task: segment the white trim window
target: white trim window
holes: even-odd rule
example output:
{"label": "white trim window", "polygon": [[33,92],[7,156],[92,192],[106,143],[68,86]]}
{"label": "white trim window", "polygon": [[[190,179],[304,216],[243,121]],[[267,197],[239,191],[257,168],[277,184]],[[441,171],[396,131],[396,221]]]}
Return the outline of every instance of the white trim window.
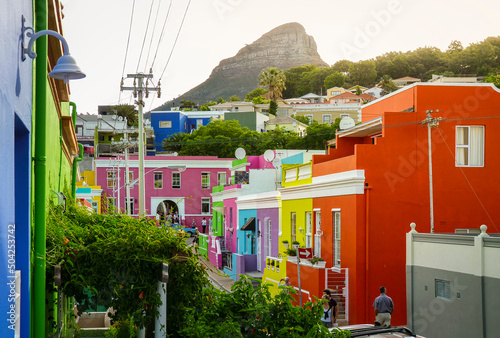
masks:
{"label": "white trim window", "polygon": [[201,201],[201,213],[204,214],[209,214],[210,212],[210,198],[202,198]]}
{"label": "white trim window", "polygon": [[266,225],[267,235],[267,256],[272,256],[272,234],[271,219],[267,219]]}
{"label": "white trim window", "polygon": [[313,121],[313,115],[311,114],[310,114],[303,115],[309,119],[308,124],[311,125]]}
{"label": "white trim window", "polygon": [[334,267],[338,267],[339,269],[341,266],[341,212],[339,211],[333,211],[333,227],[334,235],[333,233],[334,245],[334,257],[333,263]]}
{"label": "white trim window", "polygon": [[210,187],[210,173],[208,172],[202,172],[201,175],[201,188],[204,189],[209,189]]}
{"label": "white trim window", "polygon": [[291,212],[291,238],[292,244],[295,240],[296,242],[296,212]]}
{"label": "white trim window", "polygon": [[309,211],[305,213],[306,224],[306,228],[305,247],[307,248],[311,248],[312,246],[312,215],[310,211]]}
{"label": "white trim window", "polygon": [[154,172],[154,189],[162,189],[163,187],[163,172]]}
{"label": "white trim window", "polygon": [[318,257],[321,257],[321,238],[322,234],[321,227],[321,211],[316,211],[315,214],[315,219],[316,233],[314,237],[314,255]]}
{"label": "white trim window", "polygon": [[330,114],[323,114],[322,116],[322,120],[323,122],[321,123],[326,123],[331,124],[332,120],[332,115]]}
{"label": "white trim window", "polygon": [[116,170],[112,169],[108,169],[107,172],[107,187],[109,188],[113,188],[114,190],[116,183]]}
{"label": "white trim window", "polygon": [[222,186],[226,184],[226,172],[218,172],[217,175],[217,184],[218,186]]}
{"label": "white trim window", "polygon": [[455,157],[456,161],[456,166],[481,167],[484,166],[484,126],[456,126],[456,153]]}
{"label": "white trim window", "polygon": [[179,172],[172,172],[172,189],[181,189],[181,173]]}
{"label": "white trim window", "polygon": [[134,197],[133,199],[132,197],[128,199],[128,202],[126,197],[125,201],[126,199],[125,206],[125,212],[128,213],[128,208],[130,208],[130,215],[134,215]]}
{"label": "white trim window", "polygon": [[159,128],[172,128],[172,121],[160,121],[159,124]]}

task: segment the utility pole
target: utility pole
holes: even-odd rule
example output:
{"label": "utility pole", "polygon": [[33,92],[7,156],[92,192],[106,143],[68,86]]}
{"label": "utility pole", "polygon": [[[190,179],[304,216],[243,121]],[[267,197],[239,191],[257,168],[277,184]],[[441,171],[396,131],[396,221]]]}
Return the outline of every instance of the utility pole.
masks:
{"label": "utility pole", "polygon": [[[426,110],[427,117],[420,123],[424,124],[422,125],[427,124],[428,130],[428,143],[429,165],[429,178],[430,200],[430,223],[431,233],[434,233],[434,218],[433,197],[433,187],[432,164],[432,155],[431,132],[431,128],[436,128],[439,126],[439,122],[443,119],[440,117],[434,118],[430,115],[435,112],[432,110]],[[439,110],[436,110],[436,113],[439,113]]]}
{"label": "utility pole", "polygon": [[121,91],[125,90],[129,90],[133,91],[134,98],[138,98],[135,102],[138,106],[139,143],[139,216],[145,216],[145,201],[144,168],[144,136],[143,113],[144,102],[143,99],[143,91],[147,99],[150,90],[156,91],[159,98],[161,96],[160,83],[156,86],[151,83],[148,87],[148,83],[152,80],[153,74],[136,73],[138,74],[127,74],[127,78],[134,78],[133,87],[124,87],[124,83],[122,78],[121,85]]}

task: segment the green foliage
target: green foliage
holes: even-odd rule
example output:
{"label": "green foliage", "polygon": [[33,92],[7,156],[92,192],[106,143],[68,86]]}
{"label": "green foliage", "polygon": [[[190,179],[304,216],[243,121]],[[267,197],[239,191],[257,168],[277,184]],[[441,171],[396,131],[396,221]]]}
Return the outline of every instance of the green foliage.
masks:
{"label": "green foliage", "polygon": [[136,126],[138,126],[138,112],[135,108],[135,106],[126,104],[122,104],[114,106],[117,115],[127,119],[127,126],[131,127]]}
{"label": "green foliage", "polygon": [[325,149],[325,142],[330,140],[335,139],[336,132],[339,128],[340,118],[337,118],[332,125],[320,123],[314,121],[308,126],[306,130],[306,134],[303,138],[303,149]]}
{"label": "green foliage", "polygon": [[198,259],[186,245],[183,235],[171,229],[156,228],[154,220],[148,218],[136,219],[120,214],[95,214],[87,208],[69,203],[65,214],[56,208],[49,208],[47,220],[47,287],[53,284],[53,270],[55,265],[61,265],[62,273],[62,284],[60,288],[66,296],[75,298],[79,305],[79,311],[85,311],[98,305],[114,308],[116,312],[111,318],[117,322],[126,321],[133,317],[135,323],[139,328],[152,324],[157,314],[157,308],[161,302],[156,290],[157,284],[161,274],[161,267],[164,262],[169,264],[170,278],[168,284],[168,305],[169,331],[174,332],[183,327],[187,308],[200,301],[201,291],[207,285],[208,281],[202,268],[198,263]]}
{"label": "green foliage", "polygon": [[268,90],[264,88],[259,87],[250,92],[246,95],[245,100],[247,102],[253,102],[254,97],[255,98],[260,97],[265,94],[268,93]]}
{"label": "green foliage", "polygon": [[277,115],[278,105],[275,101],[271,101],[269,104],[269,111],[268,109],[269,114],[276,115],[276,113]]}
{"label": "green foliage", "polygon": [[241,100],[238,96],[234,95],[232,95],[229,99],[228,101],[230,102],[234,102],[241,101]]}
{"label": "green foliage", "polygon": [[353,83],[365,86],[369,86],[375,83],[377,76],[376,66],[374,61],[360,61],[354,64],[351,64],[349,71],[350,78]]}
{"label": "green foliage", "polygon": [[310,125],[312,122],[309,117],[302,115],[294,115],[291,117],[298,121],[307,125]]}
{"label": "green foliage", "polygon": [[324,87],[327,89],[335,87],[342,87],[345,83],[345,76],[339,72],[335,72],[335,73],[329,75],[325,78],[324,83]]}
{"label": "green foliage", "polygon": [[283,70],[279,70],[275,67],[269,67],[268,69],[263,69],[259,75],[258,79],[259,83],[259,86],[268,87],[270,94],[270,99],[273,103],[282,96],[282,92],[286,87],[285,82],[286,84],[286,77]]}
{"label": "green foliage", "polygon": [[265,100],[265,98],[261,96],[257,96],[252,99],[252,103],[255,104],[267,104],[271,102],[272,101]]}
{"label": "green foliage", "polygon": [[287,248],[285,251],[286,255],[289,256],[297,256],[297,254],[296,249],[291,248]]}
{"label": "green foliage", "polygon": [[492,83],[498,88],[500,88],[500,75],[491,75],[487,77],[486,77],[484,82],[488,83]]}
{"label": "green foliage", "polygon": [[314,265],[318,262],[320,261],[324,261],[324,259],[320,257],[316,256],[312,256],[314,257],[310,259],[311,264]]}
{"label": "green foliage", "polygon": [[380,81],[378,85],[378,86],[383,89],[382,94],[385,95],[398,89],[398,86],[393,82],[391,77],[388,75],[384,75]]}
{"label": "green foliage", "polygon": [[226,101],[221,97],[217,100],[217,104],[226,103]]}
{"label": "green foliage", "polygon": [[285,73],[285,88],[283,92],[283,98],[296,98],[311,92],[311,89],[309,85],[309,82],[305,80],[304,74],[318,68],[316,65],[307,65],[303,66],[295,67],[288,69]]}
{"label": "green foliage", "polygon": [[192,101],[186,100],[181,100],[181,107],[187,109],[192,108],[196,106],[196,103]]}
{"label": "green foliage", "polygon": [[269,289],[269,284],[263,284],[256,291],[248,278],[244,277],[235,283],[232,288],[232,293],[227,293],[214,289],[204,289],[201,303],[190,309],[185,328],[178,333],[187,337],[335,337],[326,327],[321,324],[320,317],[324,311],[321,302],[307,302],[304,307],[293,306],[291,293],[295,293],[294,288],[289,288],[289,292],[282,292],[272,298]]}

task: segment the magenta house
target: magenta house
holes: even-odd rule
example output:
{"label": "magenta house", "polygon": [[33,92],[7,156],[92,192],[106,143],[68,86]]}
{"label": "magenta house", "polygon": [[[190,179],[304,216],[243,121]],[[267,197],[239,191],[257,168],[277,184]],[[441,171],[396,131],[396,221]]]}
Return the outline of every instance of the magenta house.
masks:
{"label": "magenta house", "polygon": [[[212,215],[212,202],[211,193],[213,187],[228,184],[230,176],[233,159],[227,159],[210,156],[146,156],[144,161],[145,203],[146,216],[154,217],[158,214],[178,213],[182,224],[190,225],[194,222],[201,233],[202,218],[206,218],[208,222]],[[96,158],[95,163],[96,184],[101,186],[110,203],[116,206],[119,211],[125,213],[130,209],[131,215],[138,215],[139,208],[138,203],[139,194],[138,183],[138,156],[132,156],[126,161],[124,156],[110,158]],[[127,164],[129,173],[129,199],[127,199],[127,188],[125,182]]]}

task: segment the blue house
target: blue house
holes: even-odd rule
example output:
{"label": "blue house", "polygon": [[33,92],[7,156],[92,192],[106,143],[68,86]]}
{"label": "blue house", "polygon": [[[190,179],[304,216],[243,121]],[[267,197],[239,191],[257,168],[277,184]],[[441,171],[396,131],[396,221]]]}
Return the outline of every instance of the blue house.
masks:
{"label": "blue house", "polygon": [[166,138],[177,133],[191,133],[201,126],[205,126],[213,119],[223,119],[224,115],[224,112],[200,111],[151,111],[151,127],[153,128],[155,137],[154,143],[154,147],[157,152],[162,152],[162,141]]}

